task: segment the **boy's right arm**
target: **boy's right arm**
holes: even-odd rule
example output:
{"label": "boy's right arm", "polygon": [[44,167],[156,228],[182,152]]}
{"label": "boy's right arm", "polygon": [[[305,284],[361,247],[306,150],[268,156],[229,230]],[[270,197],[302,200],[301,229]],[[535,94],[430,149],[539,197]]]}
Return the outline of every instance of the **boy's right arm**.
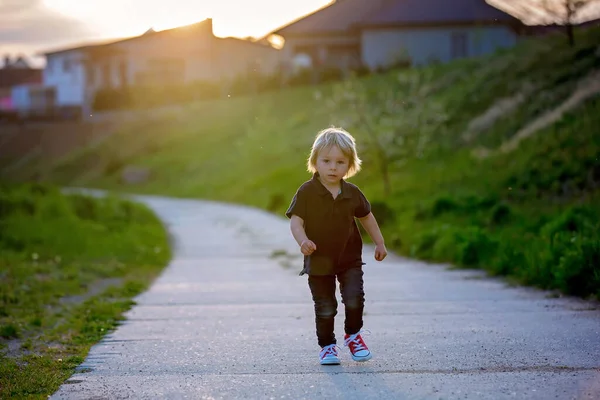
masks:
{"label": "boy's right arm", "polygon": [[290,226],[292,234],[294,238],[300,247],[303,255],[309,255],[313,253],[316,249],[316,245],[310,240],[308,238],[305,232],[303,219],[298,216],[294,214],[291,218]]}

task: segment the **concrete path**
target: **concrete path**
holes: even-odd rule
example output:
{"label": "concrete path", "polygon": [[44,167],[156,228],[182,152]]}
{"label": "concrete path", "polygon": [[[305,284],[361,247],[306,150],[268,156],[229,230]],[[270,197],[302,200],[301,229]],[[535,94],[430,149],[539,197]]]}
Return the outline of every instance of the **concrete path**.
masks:
{"label": "concrete path", "polygon": [[[597,304],[569,299],[549,298],[545,292],[510,287],[472,271],[450,271],[442,266],[428,265],[390,255],[383,263],[375,263],[371,247],[365,248],[366,328],[372,332],[365,338],[375,356],[369,363],[354,363],[342,344],[342,366],[319,366],[313,311],[305,276],[299,278],[300,258],[285,219],[250,208],[206,202],[148,197],[139,197],[157,211],[169,226],[176,243],[176,257],[146,293],[140,295],[123,325],[92,348],[79,373],[74,374],[51,399],[345,399],[600,399],[600,310]],[[341,306],[336,323],[336,334],[342,335],[343,310]],[[273,256],[286,252],[294,256]]]}

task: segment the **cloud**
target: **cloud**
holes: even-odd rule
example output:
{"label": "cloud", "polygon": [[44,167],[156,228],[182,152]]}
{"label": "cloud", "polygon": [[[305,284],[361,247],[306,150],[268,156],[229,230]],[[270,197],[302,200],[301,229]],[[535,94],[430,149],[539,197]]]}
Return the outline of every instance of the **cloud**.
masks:
{"label": "cloud", "polygon": [[14,49],[23,49],[23,52],[29,52],[34,49],[44,51],[46,47],[67,44],[93,37],[96,33],[83,22],[63,15],[46,8],[41,0],[2,0],[0,4],[0,53],[14,52]]}

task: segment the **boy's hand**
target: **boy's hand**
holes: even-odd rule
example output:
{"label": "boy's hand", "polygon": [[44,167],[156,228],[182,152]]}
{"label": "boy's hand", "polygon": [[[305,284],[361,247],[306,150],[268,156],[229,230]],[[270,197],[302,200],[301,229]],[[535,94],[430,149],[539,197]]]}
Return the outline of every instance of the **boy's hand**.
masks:
{"label": "boy's hand", "polygon": [[381,261],[387,256],[387,252],[386,248],[384,244],[377,244],[376,247],[374,257],[377,261]]}
{"label": "boy's hand", "polygon": [[301,243],[301,250],[302,254],[306,255],[310,255],[311,254],[316,250],[316,246],[312,241],[307,239]]}

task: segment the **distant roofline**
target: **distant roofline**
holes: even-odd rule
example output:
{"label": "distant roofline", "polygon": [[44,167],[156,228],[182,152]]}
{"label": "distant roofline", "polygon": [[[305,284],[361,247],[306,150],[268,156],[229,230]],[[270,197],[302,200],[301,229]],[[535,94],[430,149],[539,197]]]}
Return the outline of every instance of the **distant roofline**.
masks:
{"label": "distant roofline", "polygon": [[112,44],[121,41],[120,39],[116,39],[109,41],[103,42],[99,42],[87,44],[82,44],[69,47],[64,47],[53,50],[45,51],[36,53],[37,56],[49,56],[64,53],[86,50]]}
{"label": "distant roofline", "polygon": [[274,34],[279,35],[281,31],[307,18],[312,16],[317,13],[322,11],[335,5],[340,0],[331,0],[329,3],[313,11],[299,17],[277,28],[269,33],[263,36],[267,37]]}
{"label": "distant roofline", "polygon": [[60,48],[58,49],[36,53],[36,55],[43,56],[48,56],[75,51],[83,51],[105,46],[121,43],[134,40],[162,34],[199,25],[208,21],[212,22],[212,18],[206,18],[206,19],[193,23],[172,28],[156,31],[150,29],[145,31],[142,35],[111,39],[101,42],[92,43]]}
{"label": "distant roofline", "polygon": [[313,36],[337,34],[349,33],[355,31],[359,31],[363,29],[372,29],[384,26],[413,27],[422,26],[443,25],[447,26],[452,25],[460,25],[476,23],[491,23],[495,25],[504,25],[508,26],[523,25],[523,21],[510,14],[503,10],[491,5],[507,17],[500,20],[496,19],[486,20],[488,19],[470,19],[462,21],[434,20],[423,22],[374,23],[364,23],[358,22],[350,25],[347,29],[332,31],[311,31],[307,30],[299,32],[281,33],[283,31],[304,20],[311,17],[316,14],[337,4],[340,4],[348,0],[332,0],[330,3],[312,12],[298,18],[264,35],[264,38],[268,38],[271,35],[275,35],[292,37],[305,36]]}
{"label": "distant roofline", "polygon": [[265,43],[265,39],[263,38],[257,38],[253,41],[237,37],[231,36],[227,36],[229,37],[216,37],[217,41],[218,40],[239,41],[248,44],[256,46],[258,46],[266,48],[271,48],[274,50],[279,50],[273,46],[269,43]]}
{"label": "distant roofline", "polygon": [[[99,42],[68,47],[37,53],[37,55],[46,57],[69,52],[93,50],[99,48],[125,42],[162,34],[199,25],[207,21],[212,21],[212,18],[208,18],[198,22],[159,31],[154,31],[148,30],[141,35],[107,40],[103,42]],[[269,47],[275,50],[278,50],[270,44],[264,44],[264,38],[259,38],[255,41],[252,41],[232,36],[226,37],[216,37],[213,32],[213,37],[219,40],[235,40],[261,47]]]}
{"label": "distant roofline", "polygon": [[520,26],[524,24],[519,19],[511,20],[483,19],[464,19],[466,20],[444,21],[438,21],[434,20],[425,22],[393,22],[369,23],[369,22],[352,25],[351,29],[360,30],[367,30],[393,28],[416,28],[439,27],[452,27],[485,25],[508,26]]}

